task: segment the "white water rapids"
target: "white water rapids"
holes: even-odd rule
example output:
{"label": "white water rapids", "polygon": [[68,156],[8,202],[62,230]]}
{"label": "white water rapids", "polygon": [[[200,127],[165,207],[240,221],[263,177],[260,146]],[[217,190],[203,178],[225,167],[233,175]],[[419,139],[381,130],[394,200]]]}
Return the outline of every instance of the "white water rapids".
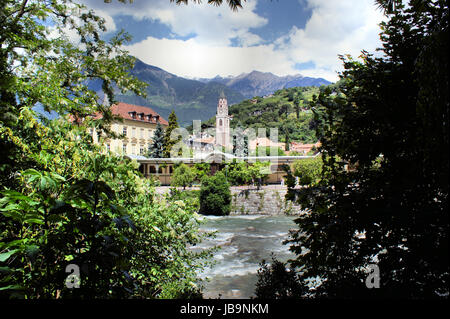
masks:
{"label": "white water rapids", "polygon": [[205,241],[194,249],[203,249],[218,246],[222,248],[214,256],[215,264],[199,275],[203,278],[209,278],[205,285],[204,298],[229,298],[249,298],[254,295],[255,285],[257,281],[257,271],[260,267],[259,263],[264,259],[269,263],[272,261],[271,254],[281,261],[286,261],[294,256],[282,242],[287,239],[289,229],[296,229],[294,221],[295,217],[283,216],[246,215],[235,215],[222,217],[206,216],[206,222],[201,229],[205,231],[217,231],[216,238]]}

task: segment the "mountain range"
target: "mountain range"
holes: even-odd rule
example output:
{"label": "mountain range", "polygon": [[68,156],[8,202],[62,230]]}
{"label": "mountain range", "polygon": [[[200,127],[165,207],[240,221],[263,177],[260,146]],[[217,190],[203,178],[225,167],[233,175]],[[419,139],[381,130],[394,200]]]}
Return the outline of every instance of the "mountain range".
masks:
{"label": "mountain range", "polygon": [[[223,92],[227,98],[229,105],[235,104],[255,96],[263,96],[273,93],[279,89],[300,86],[317,86],[331,84],[323,79],[310,78],[297,75],[280,77],[273,74],[255,71],[234,77],[223,78],[219,76],[211,79],[188,79],[170,73],[160,68],[145,63],[137,59],[134,67],[130,73],[148,84],[146,100],[133,94],[121,94],[118,89],[115,96],[118,101],[150,107],[167,119],[171,111],[175,110],[180,126],[186,126],[192,124],[192,120],[198,119],[204,121],[215,115],[219,95]],[[95,90],[101,89],[101,83],[93,83],[89,86]]]}
{"label": "mountain range", "polygon": [[305,77],[299,74],[295,75],[290,75],[281,77],[268,72],[253,71],[249,73],[244,73],[238,76],[223,77],[217,76],[215,78],[209,79],[202,78],[197,80],[207,83],[215,82],[223,84],[241,93],[247,98],[251,98],[257,96],[263,96],[272,94],[276,91],[281,89],[295,87],[318,86],[331,84],[332,83],[322,78],[317,78]]}

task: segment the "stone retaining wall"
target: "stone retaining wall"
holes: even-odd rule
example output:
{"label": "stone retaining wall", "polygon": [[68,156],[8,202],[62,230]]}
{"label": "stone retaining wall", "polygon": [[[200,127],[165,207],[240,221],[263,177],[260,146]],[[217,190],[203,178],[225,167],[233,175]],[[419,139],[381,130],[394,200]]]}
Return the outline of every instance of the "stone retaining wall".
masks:
{"label": "stone retaining wall", "polygon": [[[262,186],[259,191],[255,188],[249,188],[246,186],[235,186],[230,188],[232,197],[231,212],[232,215],[254,215],[258,214],[267,215],[276,215],[280,214],[297,215],[301,213],[302,211],[298,205],[284,199],[287,192],[286,186],[276,185],[270,185],[268,186]],[[164,186],[162,187],[157,187],[155,191],[159,194],[167,193],[170,189],[170,187]],[[191,187],[187,190],[199,190],[199,187]],[[177,189],[182,190],[182,187]]]}
{"label": "stone retaining wall", "polygon": [[263,188],[259,190],[253,189],[241,189],[231,189],[232,199],[231,215],[250,215],[254,214],[273,215],[283,214],[296,215],[300,214],[301,210],[300,206],[290,201],[285,200],[286,189],[265,189]]}

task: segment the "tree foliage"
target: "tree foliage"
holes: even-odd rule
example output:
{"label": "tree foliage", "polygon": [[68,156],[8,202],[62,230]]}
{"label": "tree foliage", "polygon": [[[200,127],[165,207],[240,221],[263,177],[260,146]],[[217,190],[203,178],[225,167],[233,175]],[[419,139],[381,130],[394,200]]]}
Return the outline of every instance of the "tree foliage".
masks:
{"label": "tree foliage", "polygon": [[[258,128],[266,129],[266,136],[270,138],[270,128],[277,128],[280,142],[295,141],[300,141],[304,143],[315,143],[318,139],[316,136],[314,118],[313,114],[310,109],[309,102],[315,94],[319,93],[319,87],[294,87],[276,91],[273,96],[262,98],[258,97],[240,102],[229,107],[229,112],[236,120],[230,121],[230,127],[234,129],[237,136],[246,136],[243,131],[244,129],[251,128],[258,132]],[[204,124],[214,126],[215,124],[215,116]],[[292,101],[289,101],[289,95],[299,96]],[[241,143],[245,141],[241,139],[236,142]],[[301,102],[301,107],[295,106]]]}
{"label": "tree foliage", "polygon": [[286,156],[286,154],[280,147],[276,147],[272,146],[271,147],[263,146],[257,146],[255,150],[253,151],[251,155],[254,156]]}
{"label": "tree foliage", "polygon": [[195,179],[197,182],[201,182],[202,178],[205,176],[209,175],[211,170],[210,165],[209,163],[195,163],[192,169],[195,175]]}
{"label": "tree foliage", "polygon": [[295,271],[286,269],[286,265],[272,256],[272,263],[268,264],[264,259],[260,265],[261,267],[257,272],[258,280],[256,284],[255,293],[257,299],[289,299],[300,298],[303,293],[303,287],[299,284],[298,275]]}
{"label": "tree foliage", "polygon": [[161,124],[159,123],[158,122],[156,129],[152,138],[152,143],[149,148],[147,155],[151,158],[163,158],[164,156],[164,131]]}
{"label": "tree foliage", "polygon": [[[300,230],[290,236],[291,249],[298,255],[291,265],[301,267],[301,282],[306,289],[303,296],[316,297],[362,297],[366,296],[432,298],[448,296],[449,273],[448,252],[448,184],[449,179],[448,110],[448,59],[449,55],[448,6],[447,1],[410,1],[407,7],[398,1],[394,10],[387,12],[389,21],[382,23],[383,56],[378,58],[364,51],[358,61],[348,56],[342,57],[345,69],[338,85],[323,89],[311,105],[317,119],[317,134],[322,140],[323,178],[317,185],[300,190],[297,194],[300,202],[308,212],[296,220]],[[369,264],[378,264],[380,271],[381,289],[367,289],[364,284]],[[353,167],[348,171],[343,170],[343,163],[338,157]]]}
{"label": "tree foliage", "polygon": [[179,127],[176,115],[174,111],[172,111],[169,116],[168,121],[168,126],[165,131],[164,136],[164,142],[163,153],[165,158],[169,158],[172,157],[171,154],[172,149],[174,145],[175,145],[181,141],[181,136],[177,136],[177,138],[173,139],[173,135],[176,135],[176,129],[179,128]]}
{"label": "tree foliage", "polygon": [[252,177],[250,173],[250,171],[247,166],[248,165],[246,162],[233,160],[233,162],[229,163],[228,162],[225,169],[226,171],[226,175],[227,179],[231,185],[236,186],[243,185],[247,185],[252,182]]}
{"label": "tree foliage", "polygon": [[206,176],[202,179],[202,183],[200,191],[200,213],[207,215],[217,215],[221,216],[229,214],[231,209],[231,197],[230,186],[224,174],[220,171],[212,176]]}
{"label": "tree foliage", "polygon": [[182,163],[176,167],[173,173],[171,183],[172,186],[177,186],[181,187],[186,188],[186,186],[191,186],[194,181],[195,181],[196,177],[195,171],[184,163]]}
{"label": "tree foliage", "polygon": [[[142,179],[137,170],[137,165],[122,157],[104,153],[93,141],[88,129],[94,127],[99,131],[101,140],[115,137],[110,128],[112,117],[110,106],[114,101],[113,88],[140,94],[145,86],[127,73],[133,64],[133,58],[119,48],[129,37],[121,31],[108,42],[102,39],[105,21],[80,5],[70,1],[1,1],[0,49],[0,175],[0,296],[14,298],[150,298],[198,296],[195,273],[207,253],[192,253],[186,247],[200,242],[202,235],[197,234],[199,222],[194,211],[182,203],[157,199],[151,182]],[[64,284],[69,274],[64,271],[69,264],[80,266],[81,288],[71,289]],[[89,91],[86,82],[99,78],[111,104],[103,105],[94,91]],[[59,118],[50,121],[37,116],[31,109],[37,105],[59,114]],[[95,112],[104,115],[99,119],[90,118]]]}
{"label": "tree foliage", "polygon": [[320,156],[314,158],[310,158],[299,160],[294,162],[293,167],[294,173],[293,171],[294,176],[299,177],[299,185],[310,185],[315,183],[319,181],[322,175],[322,160]]}

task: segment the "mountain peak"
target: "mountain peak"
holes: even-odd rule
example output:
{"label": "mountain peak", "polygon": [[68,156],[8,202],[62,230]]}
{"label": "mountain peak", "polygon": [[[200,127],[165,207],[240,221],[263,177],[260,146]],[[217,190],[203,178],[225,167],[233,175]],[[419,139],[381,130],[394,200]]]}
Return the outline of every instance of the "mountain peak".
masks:
{"label": "mountain peak", "polygon": [[317,86],[330,84],[330,82],[320,78],[313,78],[305,77],[301,74],[282,76],[278,76],[270,72],[265,72],[254,70],[248,73],[242,73],[237,76],[229,78],[217,77],[209,80],[212,81],[221,83],[242,93],[247,98],[251,98],[255,96],[262,96],[273,93],[280,89],[298,86]]}
{"label": "mountain peak", "polygon": [[[189,124],[192,119],[206,120],[215,114],[217,105],[217,100],[221,93],[225,94],[230,105],[238,103],[244,99],[271,94],[280,89],[298,86],[318,86],[331,83],[323,79],[309,78],[300,75],[278,76],[270,72],[263,72],[256,70],[236,76],[223,77],[219,75],[213,78],[206,78],[190,79],[172,74],[158,67],[147,64],[141,60],[137,59],[131,74],[148,84],[147,91],[147,98],[121,94],[117,92],[117,100],[128,103],[139,105],[149,106],[164,117],[168,116],[171,110],[175,108],[181,125]],[[101,83],[92,83],[92,87],[97,91],[101,89]]]}

